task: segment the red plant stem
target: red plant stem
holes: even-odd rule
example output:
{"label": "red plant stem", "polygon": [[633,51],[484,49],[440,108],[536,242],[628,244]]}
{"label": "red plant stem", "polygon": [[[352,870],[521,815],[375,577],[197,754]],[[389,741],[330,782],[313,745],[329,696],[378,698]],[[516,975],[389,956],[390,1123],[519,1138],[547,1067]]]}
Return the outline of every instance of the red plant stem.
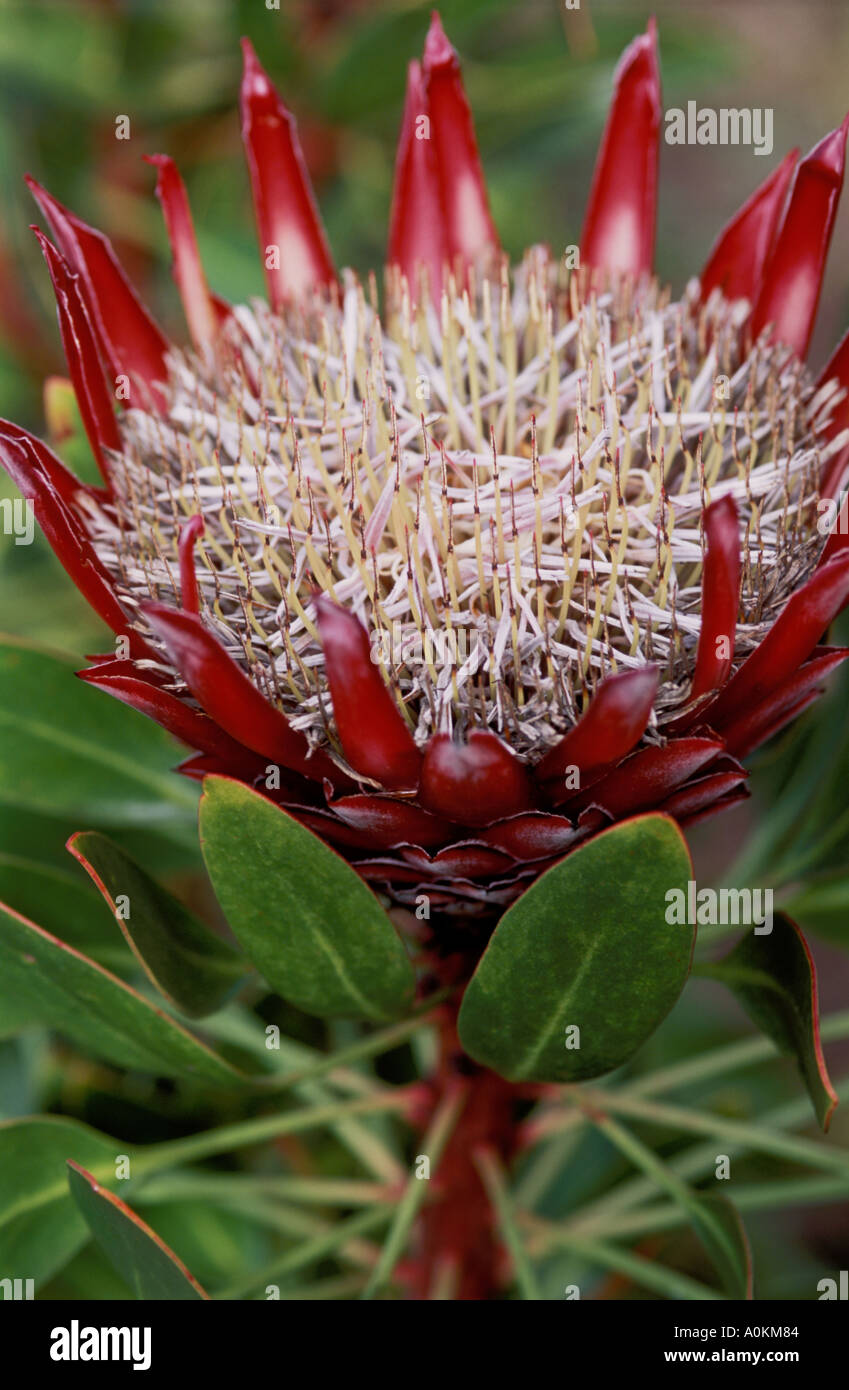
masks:
{"label": "red plant stem", "polygon": [[[432,1178],[433,1190],[419,1220],[412,1256],[404,1272],[411,1297],[422,1299],[433,1297],[435,1289],[444,1288],[451,1300],[485,1300],[499,1294],[508,1273],[506,1254],[499,1239],[495,1216],[475,1161],[475,1154],[485,1147],[495,1154],[503,1165],[508,1163],[517,1149],[519,1104],[527,1090],[474,1063],[463,1050],[457,1032],[458,1000],[445,1004],[439,1015],[439,1059],[429,1083],[431,1101],[422,1111],[421,1129],[423,1133],[448,1090],[457,1086],[458,1079],[464,1080],[468,1091],[465,1104]],[[468,979],[468,962],[452,957],[436,964],[443,983],[456,983],[458,973]]]}

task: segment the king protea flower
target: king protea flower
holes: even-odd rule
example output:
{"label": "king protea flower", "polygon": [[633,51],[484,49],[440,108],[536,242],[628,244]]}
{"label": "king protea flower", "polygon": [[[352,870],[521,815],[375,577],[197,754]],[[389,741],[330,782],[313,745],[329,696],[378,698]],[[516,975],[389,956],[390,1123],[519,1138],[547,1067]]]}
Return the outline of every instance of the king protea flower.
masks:
{"label": "king protea flower", "polygon": [[849,337],[817,380],[805,363],[843,176],[847,122],[802,158],[791,152],[720,235],[706,268],[677,301],[653,277],[653,255],[661,101],[654,24],[628,48],[618,69],[578,252],[563,259],[535,246],[513,267],[499,248],[457,57],[435,15],[421,62],[409,65],[383,291],[335,269],[289,114],[246,40],[240,110],[269,300],[234,308],[211,292],[200,263],[184,186],[171,159],[152,155],[192,347],[169,343],[126,279],[107,239],[30,182],[54,239],[37,230],[54,287],[68,368],[104,485],[82,485],[38,438],[2,422],[1,455],[69,575],[119,639],[81,678],[152,717],[195,751],[181,769],[192,777],[215,771],[255,785],[350,859],[364,879],[403,905],[425,893],[440,911],[496,912],[547,866],[596,831],[633,813],[656,808],[685,825],[746,796],[743,758],[811,703],[847,651],[817,644],[849,595],[846,526],[821,534],[822,499],[837,499],[847,459]]}

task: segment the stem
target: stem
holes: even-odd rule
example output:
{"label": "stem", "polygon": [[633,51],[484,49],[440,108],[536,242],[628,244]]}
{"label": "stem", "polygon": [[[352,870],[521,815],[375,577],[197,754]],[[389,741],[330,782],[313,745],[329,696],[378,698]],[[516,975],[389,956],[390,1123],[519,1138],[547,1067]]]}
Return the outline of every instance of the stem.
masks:
{"label": "stem", "polygon": [[[845,1201],[847,1197],[847,1184],[839,1179],[831,1178],[795,1179],[763,1183],[752,1183],[734,1187],[734,1204],[740,1212],[780,1209],[786,1206]],[[687,1223],[687,1216],[678,1204],[658,1204],[633,1211],[613,1212],[607,1220],[577,1220],[569,1229],[577,1235],[589,1237],[636,1237],[676,1228]]]}
{"label": "stem", "polygon": [[647,1123],[717,1138],[724,1143],[735,1140],[758,1152],[765,1152],[794,1162],[840,1174],[849,1180],[849,1154],[841,1154],[808,1140],[773,1132],[760,1127],[709,1113],[645,1101],[641,1098],[608,1092],[583,1091],[583,1098],[598,1108],[602,1114],[607,1110],[641,1119]]}
{"label": "stem", "polygon": [[320,1078],[329,1072],[331,1080],[335,1080],[333,1073],[351,1062],[360,1061],[390,1050],[406,1041],[422,1026],[433,1021],[434,1013],[450,991],[446,990],[430,997],[413,1016],[376,1031],[327,1056],[317,1054],[317,1059],[283,1076],[268,1078],[268,1084],[278,1091]]}
{"label": "stem", "polygon": [[480,1150],[475,1156],[475,1160],[498,1218],[499,1225],[504,1242],[512,1256],[517,1282],[525,1300],[537,1302],[541,1298],[532,1267],[514,1217],[513,1205],[504,1178],[503,1171],[496,1155],[490,1150]]}
{"label": "stem", "polygon": [[392,1111],[406,1115],[416,1094],[412,1088],[399,1089],[387,1095],[371,1096],[321,1105],[309,1110],[298,1110],[279,1115],[265,1116],[180,1139],[148,1146],[133,1158],[136,1174],[145,1175],[179,1164],[225,1153],[233,1149],[261,1143],[282,1136],[330,1124],[350,1116]]}
{"label": "stem", "polygon": [[280,1278],[291,1274],[336,1252],[353,1238],[384,1224],[389,1213],[384,1209],[369,1209],[331,1226],[328,1230],[285,1253],[269,1263],[263,1272],[251,1274],[247,1279],[218,1295],[223,1300],[240,1300],[249,1295],[251,1291],[275,1283]]}
{"label": "stem", "polygon": [[[427,1181],[414,1173],[409,1179],[403,1195],[396,1209],[396,1213],[377,1263],[362,1295],[363,1299],[371,1299],[390,1278],[403,1249],[414,1220],[427,1194]],[[443,1098],[433,1117],[424,1137],[422,1148],[435,1172],[449,1137],[454,1129],[467,1098],[466,1088],[456,1084]]]}
{"label": "stem", "polygon": [[722,1294],[682,1274],[616,1246],[605,1242],[577,1237],[561,1230],[545,1228],[551,1248],[562,1248],[582,1257],[588,1262],[614,1271],[625,1276],[640,1285],[675,1300],[723,1300]]}
{"label": "stem", "polygon": [[150,1180],[143,1188],[144,1204],[158,1204],[184,1200],[188,1197],[236,1207],[243,1198],[259,1199],[272,1203],[277,1199],[308,1205],[352,1207],[392,1203],[397,1199],[397,1188],[365,1180],[291,1176],[260,1176],[249,1173],[210,1173],[192,1171],[173,1173]]}

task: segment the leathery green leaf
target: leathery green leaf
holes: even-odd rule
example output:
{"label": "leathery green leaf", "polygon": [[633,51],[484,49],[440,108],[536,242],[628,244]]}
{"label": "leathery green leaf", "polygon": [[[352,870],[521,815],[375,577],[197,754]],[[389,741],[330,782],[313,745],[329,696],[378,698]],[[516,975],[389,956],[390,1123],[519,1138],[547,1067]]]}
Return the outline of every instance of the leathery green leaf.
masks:
{"label": "leathery green leaf", "polygon": [[413,1000],[414,976],[405,948],[377,898],[346,862],[312,833],[262,795],[228,778],[207,777],[200,809],[201,845],[213,886],[231,928],[248,956],[280,995],[307,1012],[324,1017],[344,1017],[383,1022],[402,1015]]}
{"label": "leathery green leaf", "polygon": [[68,849],[85,869],[109,905],[126,940],[151,981],[176,1008],[190,1016],[199,1017],[218,1010],[250,968],[240,953],[219,938],[201,921],[145,872],[129,855],[102,833],[81,831],[69,840]]}
{"label": "leathery green leaf", "polygon": [[757,1026],[773,1039],[780,1051],[795,1058],[813,1103],[820,1126],[827,1132],[838,1099],[828,1075],[820,1039],[816,976],[813,960],[803,934],[792,920],[783,914],[775,914],[770,932],[748,931],[728,955],[716,962],[699,966],[697,973],[717,980],[730,989]]}
{"label": "leathery green leaf", "polygon": [[543,874],[501,918],[465,994],[459,1017],[460,1039],[471,1056],[512,1080],[574,1082],[607,1072],[627,1061],[664,1018],[680,994],[689,972],[695,929],[667,921],[667,892],[686,888],[692,873],[689,854],[681,833],[670,818],[655,814],[636,817],[600,834]]}
{"label": "leathery green leaf", "polygon": [[102,1187],[94,1176],[72,1160],[67,1160],[68,1184],[75,1203],[97,1242],[138,1299],[147,1300],[193,1301],[209,1297],[174,1253],[138,1215],[113,1193]]}
{"label": "leathery green leaf", "polygon": [[100,965],[0,903],[0,1023],[7,1007],[14,1013],[23,1007],[31,1021],[50,1027],[67,1036],[88,1053],[118,1065],[172,1077],[186,1076],[217,1085],[237,1085],[246,1078],[168,1015]]}

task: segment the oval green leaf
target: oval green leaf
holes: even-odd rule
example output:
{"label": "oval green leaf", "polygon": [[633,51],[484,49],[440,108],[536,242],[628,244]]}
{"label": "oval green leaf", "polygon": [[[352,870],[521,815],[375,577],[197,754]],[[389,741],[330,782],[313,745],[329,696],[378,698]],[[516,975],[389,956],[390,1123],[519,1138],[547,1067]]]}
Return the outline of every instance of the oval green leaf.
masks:
{"label": "oval green leaf", "polygon": [[819,1028],[816,975],[813,960],[803,934],[790,918],[780,913],[774,916],[770,933],[758,934],[749,930],[728,955],[716,962],[698,966],[698,974],[721,982],[733,993],[755,1024],[774,1041],[780,1051],[795,1058],[812,1101],[821,1128],[827,1132],[838,1099],[830,1080],[822,1050]]}
{"label": "oval green leaf", "polygon": [[152,982],[176,1009],[192,1017],[201,1017],[218,1010],[250,969],[240,953],[216,936],[205,924],[147,874],[136,861],[104,835],[97,832],[80,832],[69,839],[68,849],[88,873],[111,909],[127,943]]}
{"label": "oval green leaf", "polygon": [[96,1241],[137,1298],[143,1300],[192,1301],[208,1299],[208,1295],[177,1257],[146,1223],[113,1193],[102,1187],[94,1176],[72,1160],[67,1160],[68,1185],[75,1203]]}
{"label": "oval green leaf", "polygon": [[512,1080],[574,1082],[603,1074],[626,1062],[652,1033],[677,1000],[689,973],[695,929],[666,921],[668,891],[685,890],[692,873],[688,849],[674,821],[660,814],[633,818],[598,835],[542,875],[502,917],[466,991],[458,1018],[462,1046],[473,1058]]}
{"label": "oval green leaf", "polygon": [[386,1022],[404,1013],[414,998],[414,974],[403,944],[373,893],[346,862],[310,831],[258,793],[228,778],[207,777],[200,807],[201,846],[215,892],[236,939],[276,992],[308,1013],[329,1018],[342,1017]]}
{"label": "oval green leaf", "polygon": [[0,904],[0,1027],[6,1010],[28,1009],[31,1020],[60,1031],[88,1053],[118,1065],[170,1077],[183,1076],[218,1085],[235,1085],[247,1079],[169,1016],[107,970],[4,905]]}

